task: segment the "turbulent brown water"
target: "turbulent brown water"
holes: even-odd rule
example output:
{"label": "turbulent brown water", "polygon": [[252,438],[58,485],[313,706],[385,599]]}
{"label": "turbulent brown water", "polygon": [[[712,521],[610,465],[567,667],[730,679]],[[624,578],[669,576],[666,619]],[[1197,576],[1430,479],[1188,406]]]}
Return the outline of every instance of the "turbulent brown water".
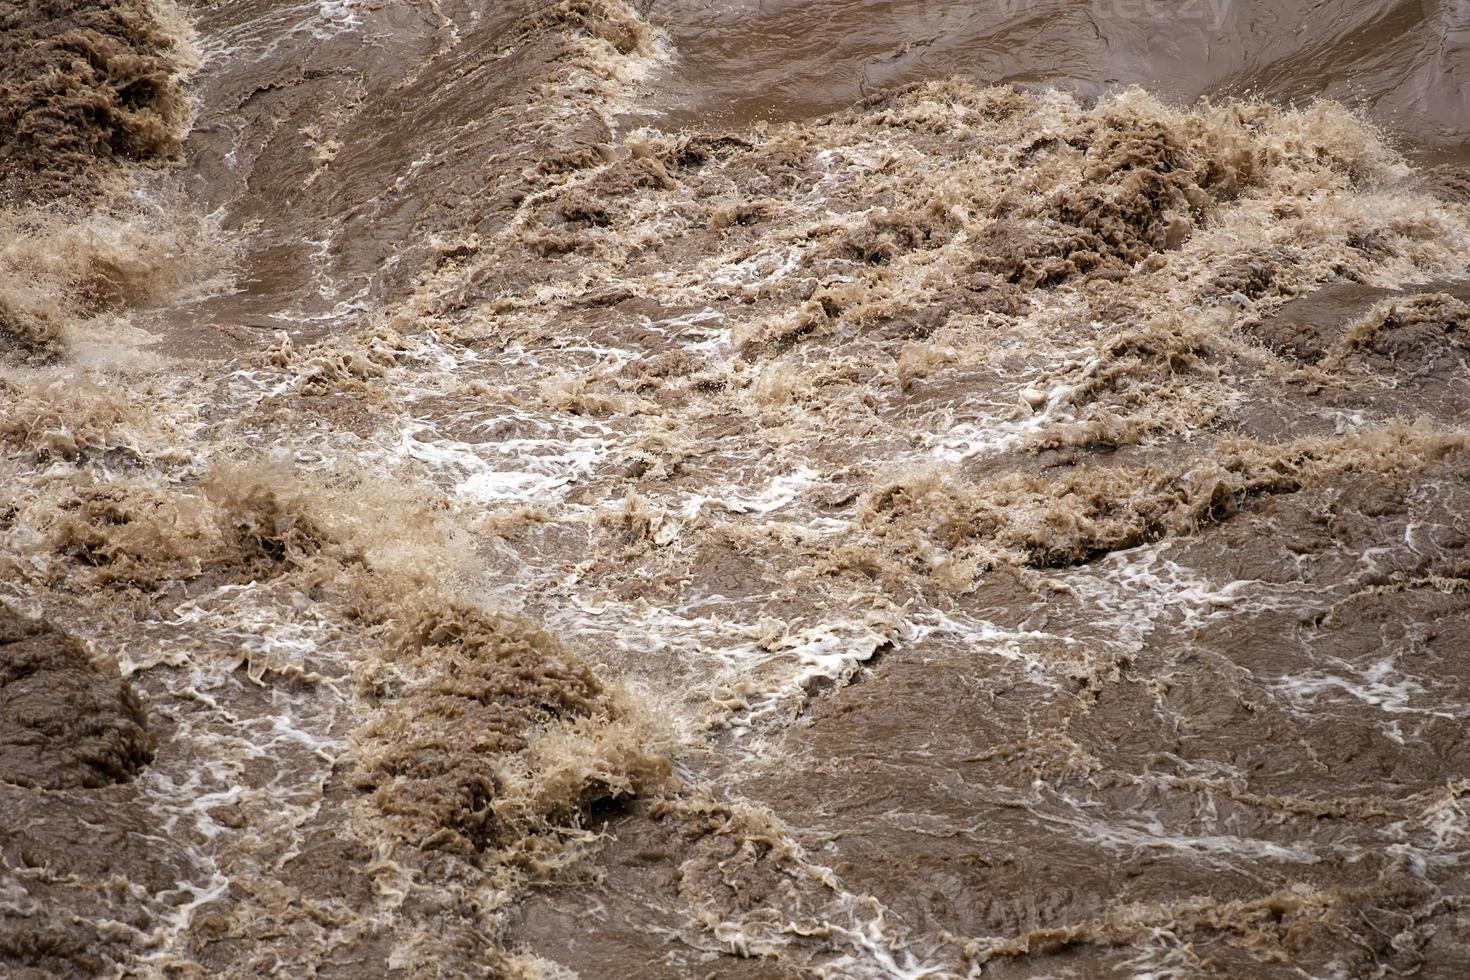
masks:
{"label": "turbulent brown water", "polygon": [[20,977],[1296,977],[1465,976],[1470,963],[1470,59],[1470,8],[1460,1],[1098,0],[375,2],[0,1],[0,975]]}

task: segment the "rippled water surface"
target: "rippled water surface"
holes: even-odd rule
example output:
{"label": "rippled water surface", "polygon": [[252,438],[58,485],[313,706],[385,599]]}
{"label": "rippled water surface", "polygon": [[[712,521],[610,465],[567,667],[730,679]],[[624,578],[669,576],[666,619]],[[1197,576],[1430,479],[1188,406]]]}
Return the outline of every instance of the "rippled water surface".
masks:
{"label": "rippled water surface", "polygon": [[1139,84],[1174,100],[1251,95],[1285,101],[1327,97],[1364,107],[1376,120],[1416,142],[1463,147],[1467,137],[1467,74],[1470,68],[1470,9],[1456,0],[1412,0],[1408,2],[1257,2],[1253,0],[1203,0],[1168,3],[1145,0],[1003,0],[967,3],[938,0],[871,0],[676,2],[654,4],[649,14],[675,37],[676,60],[655,87],[640,118],[684,124],[797,118],[832,111],[892,84],[957,75],[983,82],[1059,86],[1092,96]]}

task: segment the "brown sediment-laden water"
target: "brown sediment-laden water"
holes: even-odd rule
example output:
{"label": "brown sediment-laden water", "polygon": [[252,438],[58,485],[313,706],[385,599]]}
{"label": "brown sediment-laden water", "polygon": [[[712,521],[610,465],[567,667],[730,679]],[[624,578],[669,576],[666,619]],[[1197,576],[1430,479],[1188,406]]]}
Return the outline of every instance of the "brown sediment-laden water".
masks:
{"label": "brown sediment-laden water", "polygon": [[1462,0],[995,0],[424,0],[0,0],[0,975],[12,977],[1389,977],[1463,978],[1470,965],[1470,12]]}

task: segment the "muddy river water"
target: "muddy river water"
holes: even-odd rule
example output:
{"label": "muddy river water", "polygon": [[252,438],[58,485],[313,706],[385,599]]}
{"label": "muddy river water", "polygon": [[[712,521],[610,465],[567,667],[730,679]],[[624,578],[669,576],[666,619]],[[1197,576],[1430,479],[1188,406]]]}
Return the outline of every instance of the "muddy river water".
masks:
{"label": "muddy river water", "polygon": [[1460,979],[1470,968],[1470,5],[1461,0],[708,0],[0,0],[0,975],[36,977],[1420,977]]}

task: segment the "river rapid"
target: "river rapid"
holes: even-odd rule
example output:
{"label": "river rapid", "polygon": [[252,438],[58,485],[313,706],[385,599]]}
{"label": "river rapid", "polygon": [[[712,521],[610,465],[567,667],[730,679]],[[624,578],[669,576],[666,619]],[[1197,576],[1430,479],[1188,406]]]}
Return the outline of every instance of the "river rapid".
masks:
{"label": "river rapid", "polygon": [[995,0],[504,0],[0,0],[0,974],[39,977],[1324,977],[1464,977],[1470,954],[1470,10],[1463,0]]}

